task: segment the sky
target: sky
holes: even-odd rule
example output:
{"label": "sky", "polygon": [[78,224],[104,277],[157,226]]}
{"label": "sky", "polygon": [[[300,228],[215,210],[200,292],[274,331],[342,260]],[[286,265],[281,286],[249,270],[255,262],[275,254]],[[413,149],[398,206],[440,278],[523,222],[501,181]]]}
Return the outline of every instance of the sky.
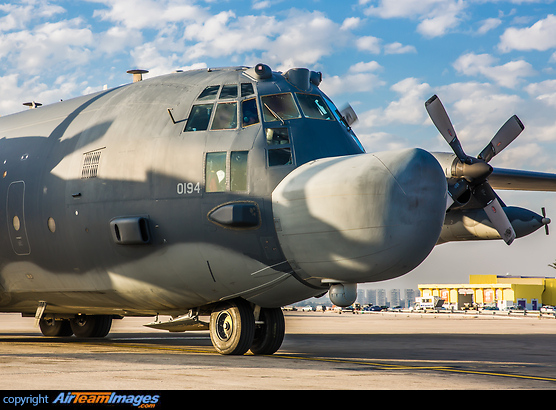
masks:
{"label": "sky", "polygon": [[[131,82],[127,69],[149,69],[148,78],[180,70],[265,63],[278,72],[301,66],[324,73],[321,88],[340,106],[350,103],[360,118],[354,129],[368,152],[418,147],[433,151],[451,151],[430,120],[423,103],[436,93],[444,104],[467,154],[477,155],[506,120],[516,113],[525,125],[525,130],[512,144],[490,162],[494,166],[556,173],[556,0],[252,0],[206,1],[184,0],[111,0],[65,1],[26,0],[0,4],[0,116],[23,110],[22,102],[35,101],[47,104]],[[438,245],[423,264],[401,279],[380,283],[373,287],[414,287],[419,283],[467,283],[469,273],[556,276],[556,271],[547,265],[556,260],[556,223],[549,237],[541,230],[508,246],[500,240]],[[508,205],[522,206],[539,212],[543,205],[556,222],[556,193],[497,192]]]}

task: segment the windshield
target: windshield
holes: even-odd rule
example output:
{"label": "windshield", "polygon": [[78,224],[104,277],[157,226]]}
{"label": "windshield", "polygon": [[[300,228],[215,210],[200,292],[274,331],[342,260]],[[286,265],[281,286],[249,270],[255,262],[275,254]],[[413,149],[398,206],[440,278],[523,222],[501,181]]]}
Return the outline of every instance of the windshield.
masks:
{"label": "windshield", "polygon": [[292,93],[280,94],[268,95],[261,97],[261,101],[263,109],[263,116],[265,122],[279,121],[283,122],[289,119],[300,118],[300,114],[294,101]]}
{"label": "windshield", "polygon": [[303,113],[305,117],[310,118],[329,120],[333,120],[334,116],[324,101],[321,96],[309,94],[296,93],[297,97]]}

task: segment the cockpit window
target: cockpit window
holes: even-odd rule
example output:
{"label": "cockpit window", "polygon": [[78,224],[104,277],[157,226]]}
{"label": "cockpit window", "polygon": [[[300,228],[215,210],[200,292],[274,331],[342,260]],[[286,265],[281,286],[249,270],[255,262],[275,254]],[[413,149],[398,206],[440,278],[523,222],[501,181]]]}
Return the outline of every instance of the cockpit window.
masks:
{"label": "cockpit window", "polygon": [[258,111],[256,101],[253,97],[252,99],[243,100],[241,104],[242,106],[242,127],[244,127],[255,124],[259,123]]}
{"label": "cockpit window", "polygon": [[232,129],[237,128],[237,102],[231,102],[229,103],[217,103],[216,109],[211,129],[212,130]]}
{"label": "cockpit window", "polygon": [[246,97],[254,94],[254,90],[253,85],[252,83],[242,83],[241,86],[241,97]]}
{"label": "cockpit window", "polygon": [[263,116],[265,122],[279,121],[283,122],[290,119],[300,118],[300,114],[294,101],[292,93],[280,94],[268,95],[261,97]]}
{"label": "cockpit window", "polygon": [[207,130],[213,106],[212,102],[211,104],[205,104],[197,105],[193,106],[188,120],[184,131],[202,131]]}
{"label": "cockpit window", "polygon": [[208,100],[215,99],[217,94],[220,87],[221,86],[218,85],[214,86],[210,86],[206,87],[196,100]]}
{"label": "cockpit window", "polygon": [[223,85],[219,97],[219,99],[236,99],[238,95],[237,84],[232,84],[234,85]]}
{"label": "cockpit window", "polygon": [[316,95],[308,94],[296,93],[297,97],[303,113],[305,117],[317,119],[329,120],[333,120],[334,116],[324,101],[320,96]]}

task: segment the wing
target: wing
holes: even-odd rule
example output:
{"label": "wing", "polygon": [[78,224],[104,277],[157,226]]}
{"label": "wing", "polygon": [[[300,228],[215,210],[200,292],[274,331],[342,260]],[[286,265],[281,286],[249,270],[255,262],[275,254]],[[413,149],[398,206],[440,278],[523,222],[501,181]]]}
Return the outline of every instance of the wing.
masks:
{"label": "wing", "polygon": [[494,189],[511,190],[542,191],[556,191],[556,174],[529,171],[495,168],[487,180]]}

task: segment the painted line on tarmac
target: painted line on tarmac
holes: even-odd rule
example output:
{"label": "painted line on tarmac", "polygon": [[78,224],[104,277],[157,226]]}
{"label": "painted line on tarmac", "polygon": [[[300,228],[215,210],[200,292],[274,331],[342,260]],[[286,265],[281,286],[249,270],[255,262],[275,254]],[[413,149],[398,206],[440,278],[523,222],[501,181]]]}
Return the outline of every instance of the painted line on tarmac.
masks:
{"label": "painted line on tarmac", "polygon": [[275,354],[267,357],[313,361],[336,363],[353,364],[368,366],[377,368],[377,370],[428,370],[466,374],[471,374],[487,376],[491,376],[512,378],[543,381],[556,382],[556,378],[515,374],[461,369],[457,369],[449,366],[411,366],[394,364],[380,363],[343,359],[337,359],[317,357],[305,357]]}
{"label": "painted line on tarmac", "polygon": [[[406,365],[372,362],[357,360],[341,359],[318,357],[299,356],[276,353],[272,355],[264,355],[264,357],[282,359],[322,362],[345,364],[352,364],[373,367],[379,370],[386,370],[415,371],[424,370],[455,373],[519,379],[556,382],[556,377],[546,377],[484,371],[457,368],[448,366],[410,366]],[[147,350],[160,350],[164,351],[194,354],[221,355],[211,347],[205,349],[177,347],[155,345],[128,343],[110,343],[109,341],[101,342],[97,342],[83,341],[82,344],[109,346],[109,347],[142,349]],[[121,340],[159,340],[163,338],[121,338]],[[184,338],[181,340],[201,339],[206,340],[211,338],[203,337],[196,337],[194,338]],[[248,356],[255,356],[249,353]]]}

